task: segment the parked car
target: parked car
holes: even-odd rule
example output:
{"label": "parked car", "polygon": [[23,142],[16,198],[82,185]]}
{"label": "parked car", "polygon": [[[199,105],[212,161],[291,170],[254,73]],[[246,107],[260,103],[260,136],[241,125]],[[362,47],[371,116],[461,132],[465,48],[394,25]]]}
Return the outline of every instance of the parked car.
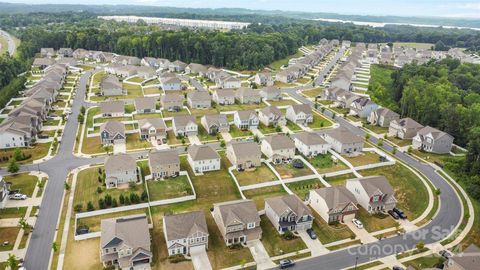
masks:
{"label": "parked car", "polygon": [[389,210],[388,213],[389,214],[396,220],[400,219],[399,218],[399,215],[395,212],[393,210]]}
{"label": "parked car", "polygon": [[402,219],[407,219],[407,217],[404,213],[403,211],[398,208],[394,208],[393,211],[398,214],[398,216]]}
{"label": "parked car", "polygon": [[280,260],[279,265],[281,270],[282,269],[292,267],[296,264],[295,263],[293,260],[287,259],[282,259],[284,260]]}
{"label": "parked car", "polygon": [[441,250],[440,252],[439,250],[439,255],[446,259],[450,258],[452,255],[450,252],[451,251],[445,250]]}
{"label": "parked car", "polygon": [[355,218],[353,220],[352,218],[352,223],[359,229],[363,229],[363,225],[361,221]]}
{"label": "parked car", "polygon": [[392,270],[404,270],[404,268],[399,266],[393,266]]}
{"label": "parked car", "polygon": [[310,238],[314,240],[317,239],[317,236],[313,229],[308,229],[306,230],[307,234],[311,237]]}
{"label": "parked car", "polygon": [[18,193],[12,195],[11,194],[9,198],[13,200],[26,200],[27,198],[28,197],[24,194]]}

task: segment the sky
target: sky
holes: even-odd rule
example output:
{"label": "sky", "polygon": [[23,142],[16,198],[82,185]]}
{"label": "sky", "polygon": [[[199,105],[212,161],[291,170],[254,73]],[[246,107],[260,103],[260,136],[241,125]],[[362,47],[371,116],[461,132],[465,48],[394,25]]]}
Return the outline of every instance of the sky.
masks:
{"label": "sky", "polygon": [[239,8],[273,10],[302,11],[313,12],[327,12],[343,14],[364,15],[387,15],[410,16],[426,16],[468,18],[480,18],[480,0],[475,1],[469,0],[399,0],[395,1],[387,0],[104,0],[100,1],[96,0],[2,0],[6,2],[18,3],[39,4],[49,3],[52,4],[118,4],[168,6],[179,7],[204,8]]}

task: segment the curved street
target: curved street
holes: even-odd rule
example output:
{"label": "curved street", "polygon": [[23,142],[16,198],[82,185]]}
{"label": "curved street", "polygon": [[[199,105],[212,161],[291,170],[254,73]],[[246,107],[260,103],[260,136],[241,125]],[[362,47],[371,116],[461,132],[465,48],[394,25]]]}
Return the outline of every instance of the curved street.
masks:
{"label": "curved street", "polygon": [[16,50],[16,45],[14,40],[11,35],[7,32],[3,30],[0,29],[0,35],[6,38],[8,43],[8,46],[7,51],[8,51],[10,55],[14,55],[14,54]]}

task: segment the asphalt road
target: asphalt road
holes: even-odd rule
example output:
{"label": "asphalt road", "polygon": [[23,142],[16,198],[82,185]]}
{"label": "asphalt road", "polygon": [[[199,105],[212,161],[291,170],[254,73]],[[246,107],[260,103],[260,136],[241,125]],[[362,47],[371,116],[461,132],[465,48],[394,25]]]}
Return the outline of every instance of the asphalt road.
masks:
{"label": "asphalt road", "polygon": [[2,30],[0,30],[0,35],[6,38],[8,42],[8,51],[10,55],[13,55],[15,53],[16,47],[15,41],[13,39],[9,33]]}

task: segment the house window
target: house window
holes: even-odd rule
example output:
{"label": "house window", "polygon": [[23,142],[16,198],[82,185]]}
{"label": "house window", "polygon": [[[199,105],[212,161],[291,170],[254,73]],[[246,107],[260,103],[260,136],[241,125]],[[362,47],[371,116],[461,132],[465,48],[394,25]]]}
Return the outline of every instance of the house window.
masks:
{"label": "house window", "polygon": [[251,229],[255,228],[255,223],[254,222],[252,223],[248,223],[247,225],[247,229]]}

